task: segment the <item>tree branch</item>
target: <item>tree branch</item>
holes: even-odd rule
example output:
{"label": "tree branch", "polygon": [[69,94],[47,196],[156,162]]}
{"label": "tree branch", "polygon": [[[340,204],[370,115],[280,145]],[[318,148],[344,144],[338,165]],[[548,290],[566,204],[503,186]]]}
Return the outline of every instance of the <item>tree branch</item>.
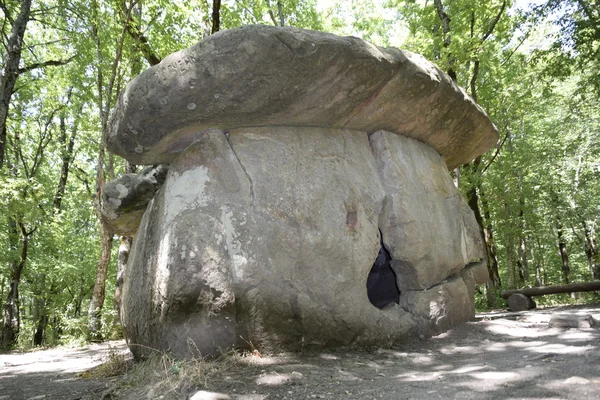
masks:
{"label": "tree branch", "polygon": [[272,21],[274,26],[278,26],[278,23],[272,10],[271,5],[269,0],[266,0],[267,7],[268,9],[268,13]]}
{"label": "tree branch", "polygon": [[481,40],[481,42],[484,42],[493,32],[503,13],[506,6],[506,0],[504,0],[500,9],[498,13],[490,26],[488,30],[484,35]]}
{"label": "tree branch", "polygon": [[136,20],[132,12],[137,2],[131,2],[129,7],[126,7],[123,3],[123,11],[125,20],[124,25],[126,30],[129,35],[138,45],[141,53],[151,66],[156,65],[161,62],[161,59],[151,47],[148,39],[141,31],[139,24]]}
{"label": "tree branch", "polygon": [[488,163],[487,164],[483,169],[481,173],[482,174],[490,167],[495,159],[499,154],[500,150],[507,139],[510,133],[508,130],[504,138],[500,144],[497,148],[495,153]]}
{"label": "tree branch", "polygon": [[220,16],[221,0],[213,0],[212,13],[212,23],[211,34],[213,34],[220,30]]}
{"label": "tree branch", "polygon": [[15,24],[14,23],[14,21],[8,9],[4,0],[0,0],[0,8],[3,12],[6,18],[11,25]]}
{"label": "tree branch", "polygon": [[58,66],[65,65],[72,61],[77,56],[73,56],[65,60],[50,60],[42,62],[31,64],[19,69],[17,71],[19,75],[23,73],[31,71],[36,69],[43,68],[51,66]]}

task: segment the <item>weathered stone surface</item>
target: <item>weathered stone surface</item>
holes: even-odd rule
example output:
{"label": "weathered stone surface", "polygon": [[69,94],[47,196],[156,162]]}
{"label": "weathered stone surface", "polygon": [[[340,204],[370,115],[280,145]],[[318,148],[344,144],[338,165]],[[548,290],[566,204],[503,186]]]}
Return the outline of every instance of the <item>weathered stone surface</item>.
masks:
{"label": "weathered stone surface", "polygon": [[378,215],[381,211],[384,194],[366,133],[360,131],[293,127],[241,128],[227,132],[207,130],[171,165],[166,182],[148,208],[134,242],[124,287],[122,320],[132,350],[137,357],[149,352],[144,346],[171,351],[180,356],[188,356],[198,349],[203,354],[213,354],[220,348],[252,345],[262,350],[295,349],[317,346],[360,344],[392,344],[416,327],[411,314],[395,304],[383,312],[369,302],[366,287],[367,277],[379,251]]}
{"label": "weathered stone surface", "polygon": [[406,291],[402,293],[400,300],[400,306],[404,309],[408,311],[417,318],[420,328],[427,334],[438,334],[473,318],[475,313],[473,297],[469,293],[467,286],[461,277],[455,277],[445,282],[426,290]]}
{"label": "weathered stone surface", "polygon": [[[480,228],[473,212],[466,201],[461,194],[457,192],[460,203],[462,218],[462,227],[461,231],[462,235],[461,242],[461,252],[467,256],[464,258],[470,262],[477,260],[486,260],[487,255],[486,254],[485,246]],[[483,272],[477,274],[479,279],[486,279],[482,282],[478,281],[477,284],[485,283],[490,278],[485,278]],[[484,265],[487,275],[487,261]]]}
{"label": "weathered stone surface", "polygon": [[524,311],[536,308],[536,303],[532,298],[519,293],[510,296],[507,300],[508,306],[510,311],[518,312],[519,311]]}
{"label": "weathered stone surface", "polygon": [[126,236],[134,236],[136,232],[147,206],[164,182],[168,169],[168,165],[157,165],[144,168],[139,174],[129,173],[117,179],[107,182],[102,191],[101,212],[104,220],[114,233]]}
{"label": "weathered stone surface", "polygon": [[203,40],[191,48],[170,55],[159,64],[145,71],[130,83],[121,94],[114,112],[108,139],[109,150],[137,164],[169,163],[207,128],[229,129],[247,126],[282,125],[338,127],[372,132],[382,129],[414,138],[430,145],[441,154],[450,169],[471,160],[491,147],[498,140],[495,128],[481,108],[442,71],[419,55],[392,48],[378,48],[359,39],[287,27],[248,26],[241,28],[222,31]]}
{"label": "weathered stone surface", "polygon": [[483,261],[467,265],[464,270],[472,275],[475,283],[478,284],[483,284],[489,282],[489,274],[487,266],[487,262]]}
{"label": "weathered stone surface", "polygon": [[591,328],[596,326],[596,322],[591,314],[581,315],[577,314],[557,313],[552,315],[548,323],[549,327],[566,329],[573,328]]}
{"label": "weathered stone surface", "polygon": [[379,217],[379,226],[383,236],[383,240],[392,257],[392,266],[398,277],[398,286],[401,291],[426,289],[435,285],[457,272],[472,261],[478,261],[484,256],[478,229],[473,224],[474,217],[469,215],[470,209],[464,207],[464,201],[452,182],[442,158],[429,146],[410,138],[397,135],[384,131],[379,131],[370,136],[370,140],[386,195],[382,213]]}

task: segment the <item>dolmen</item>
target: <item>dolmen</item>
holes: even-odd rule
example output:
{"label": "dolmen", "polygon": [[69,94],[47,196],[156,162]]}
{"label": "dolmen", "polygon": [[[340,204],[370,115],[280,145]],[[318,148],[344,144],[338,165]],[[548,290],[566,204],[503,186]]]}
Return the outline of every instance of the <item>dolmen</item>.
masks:
{"label": "dolmen", "polygon": [[[190,48],[172,54],[131,81],[119,96],[110,125],[108,149],[135,164],[148,165],[140,177],[129,175],[110,183],[103,199],[115,231],[135,235],[125,277],[122,302],[122,321],[131,351],[139,359],[155,350],[168,351],[179,357],[210,356],[234,348],[250,348],[266,352],[353,346],[391,346],[413,336],[438,334],[474,317],[474,286],[487,280],[486,258],[479,227],[469,206],[454,186],[449,170],[471,161],[497,143],[497,131],[484,111],[440,69],[417,54],[392,48],[380,48],[359,39],[287,27],[247,26],[216,33]],[[145,203],[129,198],[143,192]]]}

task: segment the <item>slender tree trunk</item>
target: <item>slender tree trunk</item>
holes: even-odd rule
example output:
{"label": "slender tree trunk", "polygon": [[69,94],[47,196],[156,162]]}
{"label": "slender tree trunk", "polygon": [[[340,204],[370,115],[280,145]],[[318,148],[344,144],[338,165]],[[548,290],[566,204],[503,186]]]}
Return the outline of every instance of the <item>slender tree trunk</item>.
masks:
{"label": "slender tree trunk", "polygon": [[0,76],[0,171],[3,167],[6,149],[7,137],[7,122],[10,103],[14,91],[14,87],[19,75],[19,65],[21,58],[23,40],[30,15],[31,9],[31,0],[21,0],[21,4],[18,16],[13,22],[9,16],[5,16],[12,24],[12,30],[7,45],[7,50],[3,59],[2,70]]}
{"label": "slender tree trunk", "polygon": [[598,250],[595,243],[595,234],[592,227],[581,217],[581,223],[583,227],[584,231],[585,243],[585,251],[592,279],[600,279],[600,259],[599,255]]}
{"label": "slender tree trunk", "polygon": [[277,3],[279,19],[280,21],[280,25],[281,27],[285,26],[285,21],[282,2],[283,1],[279,0]]}
{"label": "slender tree trunk", "polygon": [[[449,15],[445,12],[444,7],[441,0],[434,0],[434,4],[436,8],[438,16],[441,22],[442,26],[443,36],[443,40],[444,48],[448,48],[451,44],[451,38],[450,27],[451,19]],[[454,59],[451,54],[447,61],[447,65],[446,72],[455,83],[457,80],[457,74],[455,70],[455,64]]]}
{"label": "slender tree trunk", "polygon": [[10,286],[6,302],[5,301],[3,312],[3,323],[0,332],[0,346],[4,348],[8,348],[15,345],[20,331],[20,311],[19,288],[22,273],[26,263],[28,254],[29,237],[33,232],[26,232],[24,225],[19,222],[13,229],[18,230],[21,248],[19,260],[11,266]]}
{"label": "slender tree trunk", "polygon": [[97,68],[97,101],[101,124],[96,176],[96,186],[94,203],[99,225],[102,251],[97,267],[95,284],[93,290],[89,308],[89,316],[88,326],[90,333],[90,339],[97,339],[101,337],[101,313],[104,304],[106,280],[111,257],[111,251],[113,243],[113,234],[102,220],[101,213],[101,204],[102,192],[105,182],[106,172],[110,176],[112,171],[105,171],[105,160],[106,152],[105,145],[108,132],[108,120],[116,81],[119,74],[119,68],[123,52],[124,42],[128,27],[128,23],[132,10],[130,5],[119,36],[116,41],[116,51],[113,58],[107,84],[105,90],[103,72],[101,68],[103,57],[101,49],[102,44],[98,32],[98,28],[96,24],[99,7],[95,0],[92,3],[92,12],[95,17],[91,29],[96,48]]}
{"label": "slender tree trunk", "polygon": [[213,34],[219,31],[220,29],[220,16],[221,0],[213,0],[212,9],[212,21],[211,34]]}
{"label": "slender tree trunk", "polygon": [[486,285],[486,294],[488,306],[493,308],[496,304],[498,292],[502,286],[502,282],[499,273],[499,268],[496,245],[495,244],[494,231],[488,202],[480,182],[478,182],[478,191],[479,193],[484,217],[486,222],[483,227],[484,237],[486,248],[486,252],[488,259],[488,272],[491,280]]}
{"label": "slender tree trunk", "polygon": [[90,332],[90,339],[97,340],[103,338],[100,332],[101,326],[101,312],[103,308],[105,297],[105,290],[108,271],[108,267],[110,263],[111,253],[113,244],[112,233],[108,231],[102,224],[100,224],[102,249],[100,259],[98,263],[96,274],[96,279],[89,307],[89,321],[88,325]]}
{"label": "slender tree trunk", "polygon": [[561,258],[562,263],[561,266],[562,277],[563,283],[568,284],[570,281],[570,269],[569,258],[567,249],[566,244],[566,240],[564,236],[562,222],[560,216],[557,215],[556,219],[557,229],[557,234],[559,251]]}
{"label": "slender tree trunk", "polygon": [[[114,296],[114,307],[119,317],[118,319],[120,322],[120,314],[122,290],[128,260],[133,239],[132,237],[121,236],[120,239],[118,262],[117,277]],[[127,160],[125,169],[126,173],[134,173],[136,170],[136,165],[129,163]]]}
{"label": "slender tree trunk", "polygon": [[[53,206],[52,217],[56,216],[61,212],[62,202],[66,189],[67,182],[74,151],[74,147],[78,130],[78,120],[77,118],[71,129],[70,136],[67,132],[66,117],[64,113],[59,116],[59,129],[60,133],[59,140],[61,147],[61,157],[62,159],[60,175],[53,201]],[[34,346],[41,346],[45,341],[46,326],[49,319],[47,308],[50,301],[49,295],[53,294],[54,290],[46,291],[43,289],[35,303],[35,310],[34,314],[35,328],[33,342]],[[45,289],[47,277],[45,273],[40,276],[40,287]],[[76,112],[76,115],[80,115],[83,105],[81,105]],[[68,98],[70,99],[70,90]]]}
{"label": "slender tree trunk", "polygon": [[151,66],[156,65],[161,62],[160,56],[153,50],[147,37],[142,32],[140,25],[142,10],[142,6],[141,2],[130,0],[128,5],[124,2],[122,3],[123,23],[128,33],[135,43],[138,49]]}
{"label": "slender tree trunk", "polygon": [[[71,133],[67,143],[67,137],[66,116],[61,114],[59,124],[61,135],[60,139],[61,143],[62,159],[61,171],[53,203],[55,215],[61,210],[62,201],[66,188],[71,162],[73,158],[74,147],[78,130],[77,120],[72,128]],[[80,107],[77,112],[81,114],[82,107]]]}
{"label": "slender tree trunk", "polygon": [[517,178],[519,194],[519,270],[523,281],[528,283],[530,279],[529,263],[528,261],[527,242],[526,226],[525,215],[525,200],[521,182],[522,180],[522,176],[520,170],[517,170]]}
{"label": "slender tree trunk", "polygon": [[[516,289],[518,280],[517,277],[517,272],[513,260],[513,241],[512,232],[507,228],[505,235],[505,251],[507,274],[507,289]],[[505,199],[504,206],[504,215],[505,221],[509,222],[511,220],[511,216],[510,207],[507,201]]]}
{"label": "slender tree trunk", "polygon": [[35,299],[34,304],[33,320],[35,321],[35,326],[33,338],[33,342],[34,346],[42,346],[45,340],[45,332],[48,319],[48,314],[47,310],[48,302],[45,289],[47,284],[46,279],[46,274],[42,274],[40,277],[39,287],[41,292]]}

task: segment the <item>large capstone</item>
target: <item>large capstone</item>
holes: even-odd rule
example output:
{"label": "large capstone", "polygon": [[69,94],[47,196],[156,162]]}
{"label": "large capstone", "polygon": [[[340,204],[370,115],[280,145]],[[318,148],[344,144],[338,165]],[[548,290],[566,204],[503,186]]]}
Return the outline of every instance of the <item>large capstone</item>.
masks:
{"label": "large capstone", "polygon": [[[138,358],[157,350],[170,351],[181,357],[214,355],[235,347],[272,351],[345,346],[388,346],[412,336],[437,334],[473,317],[475,286],[487,280],[487,265],[480,227],[467,203],[454,186],[447,170],[470,161],[496,143],[496,130],[485,113],[437,67],[417,55],[400,50],[378,48],[360,40],[292,28],[251,26],[214,34],[193,47],[174,54],[137,77],[122,92],[114,112],[108,140],[109,149],[135,163],[170,163],[164,182],[148,205],[138,229],[127,207],[111,209],[114,221],[126,221],[128,232],[136,232],[123,287],[122,320],[130,348]],[[120,207],[127,194],[135,197],[121,180],[111,185],[105,201]]]}
{"label": "large capstone", "polygon": [[451,169],[468,162],[494,145],[497,139],[495,130],[485,114],[462,89],[437,67],[419,55],[393,48],[380,48],[354,37],[345,37],[288,27],[284,28],[257,25],[217,32],[188,49],[170,55],[159,64],[143,72],[123,90],[116,105],[108,138],[109,149],[136,164],[170,163],[191,143],[203,129],[214,128],[229,129],[247,126],[283,125],[336,127],[372,132],[382,129],[414,138],[431,146],[442,156]]}

